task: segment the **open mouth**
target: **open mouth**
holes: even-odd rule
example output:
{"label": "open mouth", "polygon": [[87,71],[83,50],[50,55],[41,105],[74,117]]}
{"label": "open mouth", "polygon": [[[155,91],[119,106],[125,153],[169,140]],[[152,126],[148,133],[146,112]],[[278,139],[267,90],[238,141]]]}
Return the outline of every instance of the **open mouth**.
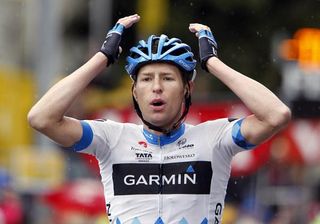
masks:
{"label": "open mouth", "polygon": [[163,108],[165,104],[165,102],[163,100],[159,99],[154,99],[156,100],[151,100],[153,101],[149,104],[151,105],[153,109],[160,110],[158,109],[163,109]]}
{"label": "open mouth", "polygon": [[164,103],[160,101],[158,102],[153,102],[152,105],[155,106],[160,106],[164,104]]}

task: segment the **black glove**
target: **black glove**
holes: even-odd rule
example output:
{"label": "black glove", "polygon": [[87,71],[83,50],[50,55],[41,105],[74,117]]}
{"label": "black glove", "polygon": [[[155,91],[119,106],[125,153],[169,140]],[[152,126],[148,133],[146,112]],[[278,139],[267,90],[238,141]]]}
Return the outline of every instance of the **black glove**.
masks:
{"label": "black glove", "polygon": [[217,47],[218,49],[217,43],[214,38],[211,31],[203,29],[198,32],[199,48],[199,52],[201,64],[202,69],[203,69],[208,72],[208,70],[206,64],[207,60],[211,57],[217,57]]}
{"label": "black glove", "polygon": [[101,52],[108,58],[108,61],[107,66],[114,63],[119,57],[119,46],[121,39],[122,34],[125,28],[122,24],[118,23],[108,32],[104,42],[103,43],[101,48],[100,51]]}

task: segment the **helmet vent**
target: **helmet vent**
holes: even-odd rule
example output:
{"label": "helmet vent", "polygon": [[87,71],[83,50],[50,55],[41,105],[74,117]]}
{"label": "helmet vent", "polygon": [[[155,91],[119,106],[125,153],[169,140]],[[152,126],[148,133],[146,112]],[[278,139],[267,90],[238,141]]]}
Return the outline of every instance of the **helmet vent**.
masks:
{"label": "helmet vent", "polygon": [[130,56],[135,59],[140,57],[140,55],[136,53],[131,53],[131,55]]}
{"label": "helmet vent", "polygon": [[192,62],[193,60],[193,58],[191,57],[187,57],[186,60]]}
{"label": "helmet vent", "polygon": [[[140,54],[135,52],[131,52],[130,57],[134,58],[135,59],[139,58],[140,57],[142,56]],[[148,55],[148,49],[140,46],[141,47],[138,47],[139,50],[145,54]]]}
{"label": "helmet vent", "polygon": [[170,55],[179,56],[185,53],[186,51],[186,50],[182,48],[179,48],[175,50],[170,53]]}
{"label": "helmet vent", "polygon": [[148,49],[143,47],[139,48],[139,50],[141,50],[144,54],[148,55]]}
{"label": "helmet vent", "polygon": [[158,52],[158,47],[159,39],[155,39],[152,46],[152,54],[157,54],[158,53],[157,50]]}

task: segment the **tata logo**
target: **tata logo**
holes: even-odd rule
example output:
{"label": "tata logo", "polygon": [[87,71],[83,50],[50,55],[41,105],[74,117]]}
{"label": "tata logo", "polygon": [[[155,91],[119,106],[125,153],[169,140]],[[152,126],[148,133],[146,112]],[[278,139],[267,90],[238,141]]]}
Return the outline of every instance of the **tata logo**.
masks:
{"label": "tata logo", "polygon": [[146,162],[151,160],[152,159],[152,155],[153,154],[144,152],[142,153],[135,153],[136,157],[137,160],[140,161]]}

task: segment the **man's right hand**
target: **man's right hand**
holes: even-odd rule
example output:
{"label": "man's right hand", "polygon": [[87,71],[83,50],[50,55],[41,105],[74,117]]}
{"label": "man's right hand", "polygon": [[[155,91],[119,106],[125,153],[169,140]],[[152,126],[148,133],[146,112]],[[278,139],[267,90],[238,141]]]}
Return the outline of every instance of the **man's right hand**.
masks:
{"label": "man's right hand", "polygon": [[132,26],[132,25],[140,20],[140,16],[137,14],[135,14],[130,16],[124,17],[118,20],[115,26],[108,32],[104,42],[103,42],[102,46],[100,50],[108,59],[108,61],[107,66],[108,66],[113,63],[118,59],[121,52],[120,43],[122,34],[126,28],[128,28]]}
{"label": "man's right hand", "polygon": [[199,42],[199,53],[201,65],[202,69],[203,69],[208,72],[207,63],[208,59],[212,57],[218,57],[217,52],[217,47],[218,49],[217,43],[209,27],[205,25],[197,23],[191,23],[189,26],[189,30],[194,33],[195,33],[198,38]]}

